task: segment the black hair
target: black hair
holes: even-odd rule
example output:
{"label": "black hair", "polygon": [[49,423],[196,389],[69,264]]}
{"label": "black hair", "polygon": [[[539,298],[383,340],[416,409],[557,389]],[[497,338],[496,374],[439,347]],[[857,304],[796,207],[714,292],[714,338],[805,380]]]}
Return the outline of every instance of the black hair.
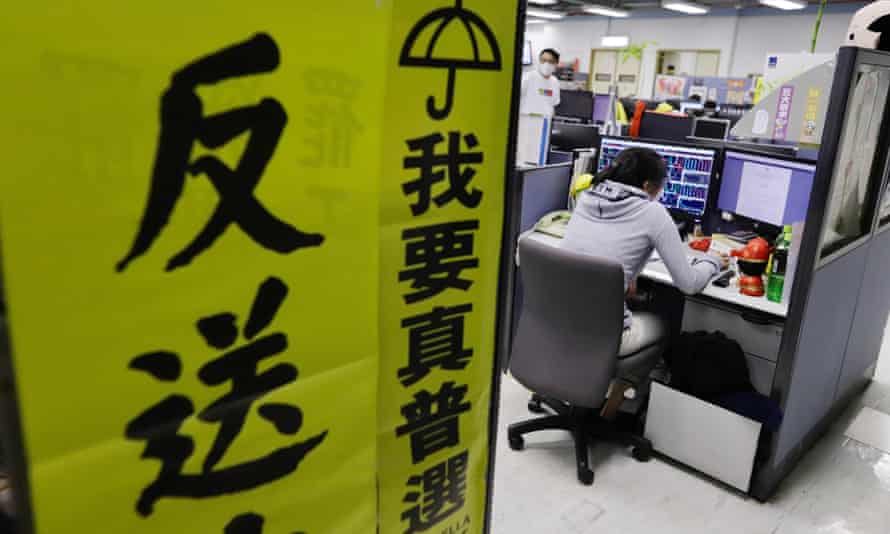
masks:
{"label": "black hair", "polygon": [[594,183],[599,183],[608,180],[643,189],[644,184],[648,182],[652,185],[661,187],[665,180],[667,170],[665,160],[652,149],[638,147],[623,149],[607,168],[596,175]]}
{"label": "black hair", "polygon": [[555,59],[558,64],[560,57],[559,53],[555,50],[551,48],[544,48],[539,54],[539,58],[545,54],[546,53],[548,53],[552,55]]}
{"label": "black hair", "polygon": [[702,103],[702,99],[700,95],[698,94],[694,94],[689,97],[689,99],[690,101]]}

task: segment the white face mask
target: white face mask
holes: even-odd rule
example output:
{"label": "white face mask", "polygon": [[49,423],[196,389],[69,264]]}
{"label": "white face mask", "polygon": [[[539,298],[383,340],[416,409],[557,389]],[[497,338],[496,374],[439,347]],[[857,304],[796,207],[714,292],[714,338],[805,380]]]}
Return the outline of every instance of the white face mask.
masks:
{"label": "white face mask", "polygon": [[538,68],[540,74],[546,77],[552,75],[555,69],[555,65],[548,63],[539,63]]}

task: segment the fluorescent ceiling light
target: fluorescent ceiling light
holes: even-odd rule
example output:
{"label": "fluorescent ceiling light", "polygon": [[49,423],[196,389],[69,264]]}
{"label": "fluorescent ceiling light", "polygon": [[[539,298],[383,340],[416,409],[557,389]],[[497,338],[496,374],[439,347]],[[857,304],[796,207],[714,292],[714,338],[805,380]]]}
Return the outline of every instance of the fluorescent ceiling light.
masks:
{"label": "fluorescent ceiling light", "polygon": [[539,24],[549,22],[547,21],[542,19],[528,18],[526,20],[526,24]]}
{"label": "fluorescent ceiling light", "polygon": [[699,15],[708,13],[711,7],[691,2],[676,0],[663,0],[661,5],[665,9],[679,12],[691,15]]}
{"label": "fluorescent ceiling light", "polygon": [[628,47],[630,40],[629,36],[616,35],[606,36],[602,37],[601,46],[611,48],[619,48]]}
{"label": "fluorescent ceiling light", "polygon": [[563,18],[564,14],[549,10],[544,9],[528,8],[526,11],[527,15],[542,18],[555,20]]}
{"label": "fluorescent ceiling light", "polygon": [[529,3],[537,5],[555,5],[559,3],[559,0],[529,0]]}
{"label": "fluorescent ceiling light", "polygon": [[760,4],[771,7],[783,10],[799,10],[807,7],[807,2],[802,0],[759,0]]}
{"label": "fluorescent ceiling light", "polygon": [[629,11],[622,9],[599,5],[587,5],[582,9],[586,12],[608,17],[621,18],[625,18],[631,15]]}

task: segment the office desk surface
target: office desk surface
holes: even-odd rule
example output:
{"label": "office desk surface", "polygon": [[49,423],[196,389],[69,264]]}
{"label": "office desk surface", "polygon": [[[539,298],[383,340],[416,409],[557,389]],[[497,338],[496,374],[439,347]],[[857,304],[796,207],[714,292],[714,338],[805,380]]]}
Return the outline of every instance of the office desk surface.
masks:
{"label": "office desk surface", "polygon": [[[787,302],[775,303],[763,297],[753,297],[741,294],[737,285],[738,275],[730,286],[726,288],[717,287],[709,283],[700,295],[720,301],[786,319],[788,308]],[[673,286],[673,281],[664,264],[659,258],[649,262],[642,272],[640,276],[658,283]],[[523,235],[537,241],[557,247],[561,238],[533,231]]]}

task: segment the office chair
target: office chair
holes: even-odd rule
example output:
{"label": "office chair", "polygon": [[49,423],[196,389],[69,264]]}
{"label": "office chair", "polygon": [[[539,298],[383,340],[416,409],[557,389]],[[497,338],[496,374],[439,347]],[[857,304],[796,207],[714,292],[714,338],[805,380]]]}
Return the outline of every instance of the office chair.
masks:
{"label": "office chair", "polygon": [[[519,243],[520,271],[525,290],[523,308],[511,353],[510,370],[515,379],[535,393],[529,408],[535,408],[540,400],[557,414],[513,424],[508,427],[508,438],[511,449],[520,450],[524,447],[523,435],[540,430],[557,429],[570,431],[574,438],[579,482],[592,485],[594,474],[589,467],[588,446],[590,437],[614,441],[633,448],[633,457],[641,461],[647,461],[652,455],[652,444],[641,436],[617,430],[609,419],[620,404],[630,384],[616,379],[618,375],[630,374],[648,376],[664,349],[663,343],[637,347],[620,347],[623,330],[624,274],[620,265],[611,261],[553,247],[524,237]],[[633,320],[647,320],[652,317],[641,314]]]}

